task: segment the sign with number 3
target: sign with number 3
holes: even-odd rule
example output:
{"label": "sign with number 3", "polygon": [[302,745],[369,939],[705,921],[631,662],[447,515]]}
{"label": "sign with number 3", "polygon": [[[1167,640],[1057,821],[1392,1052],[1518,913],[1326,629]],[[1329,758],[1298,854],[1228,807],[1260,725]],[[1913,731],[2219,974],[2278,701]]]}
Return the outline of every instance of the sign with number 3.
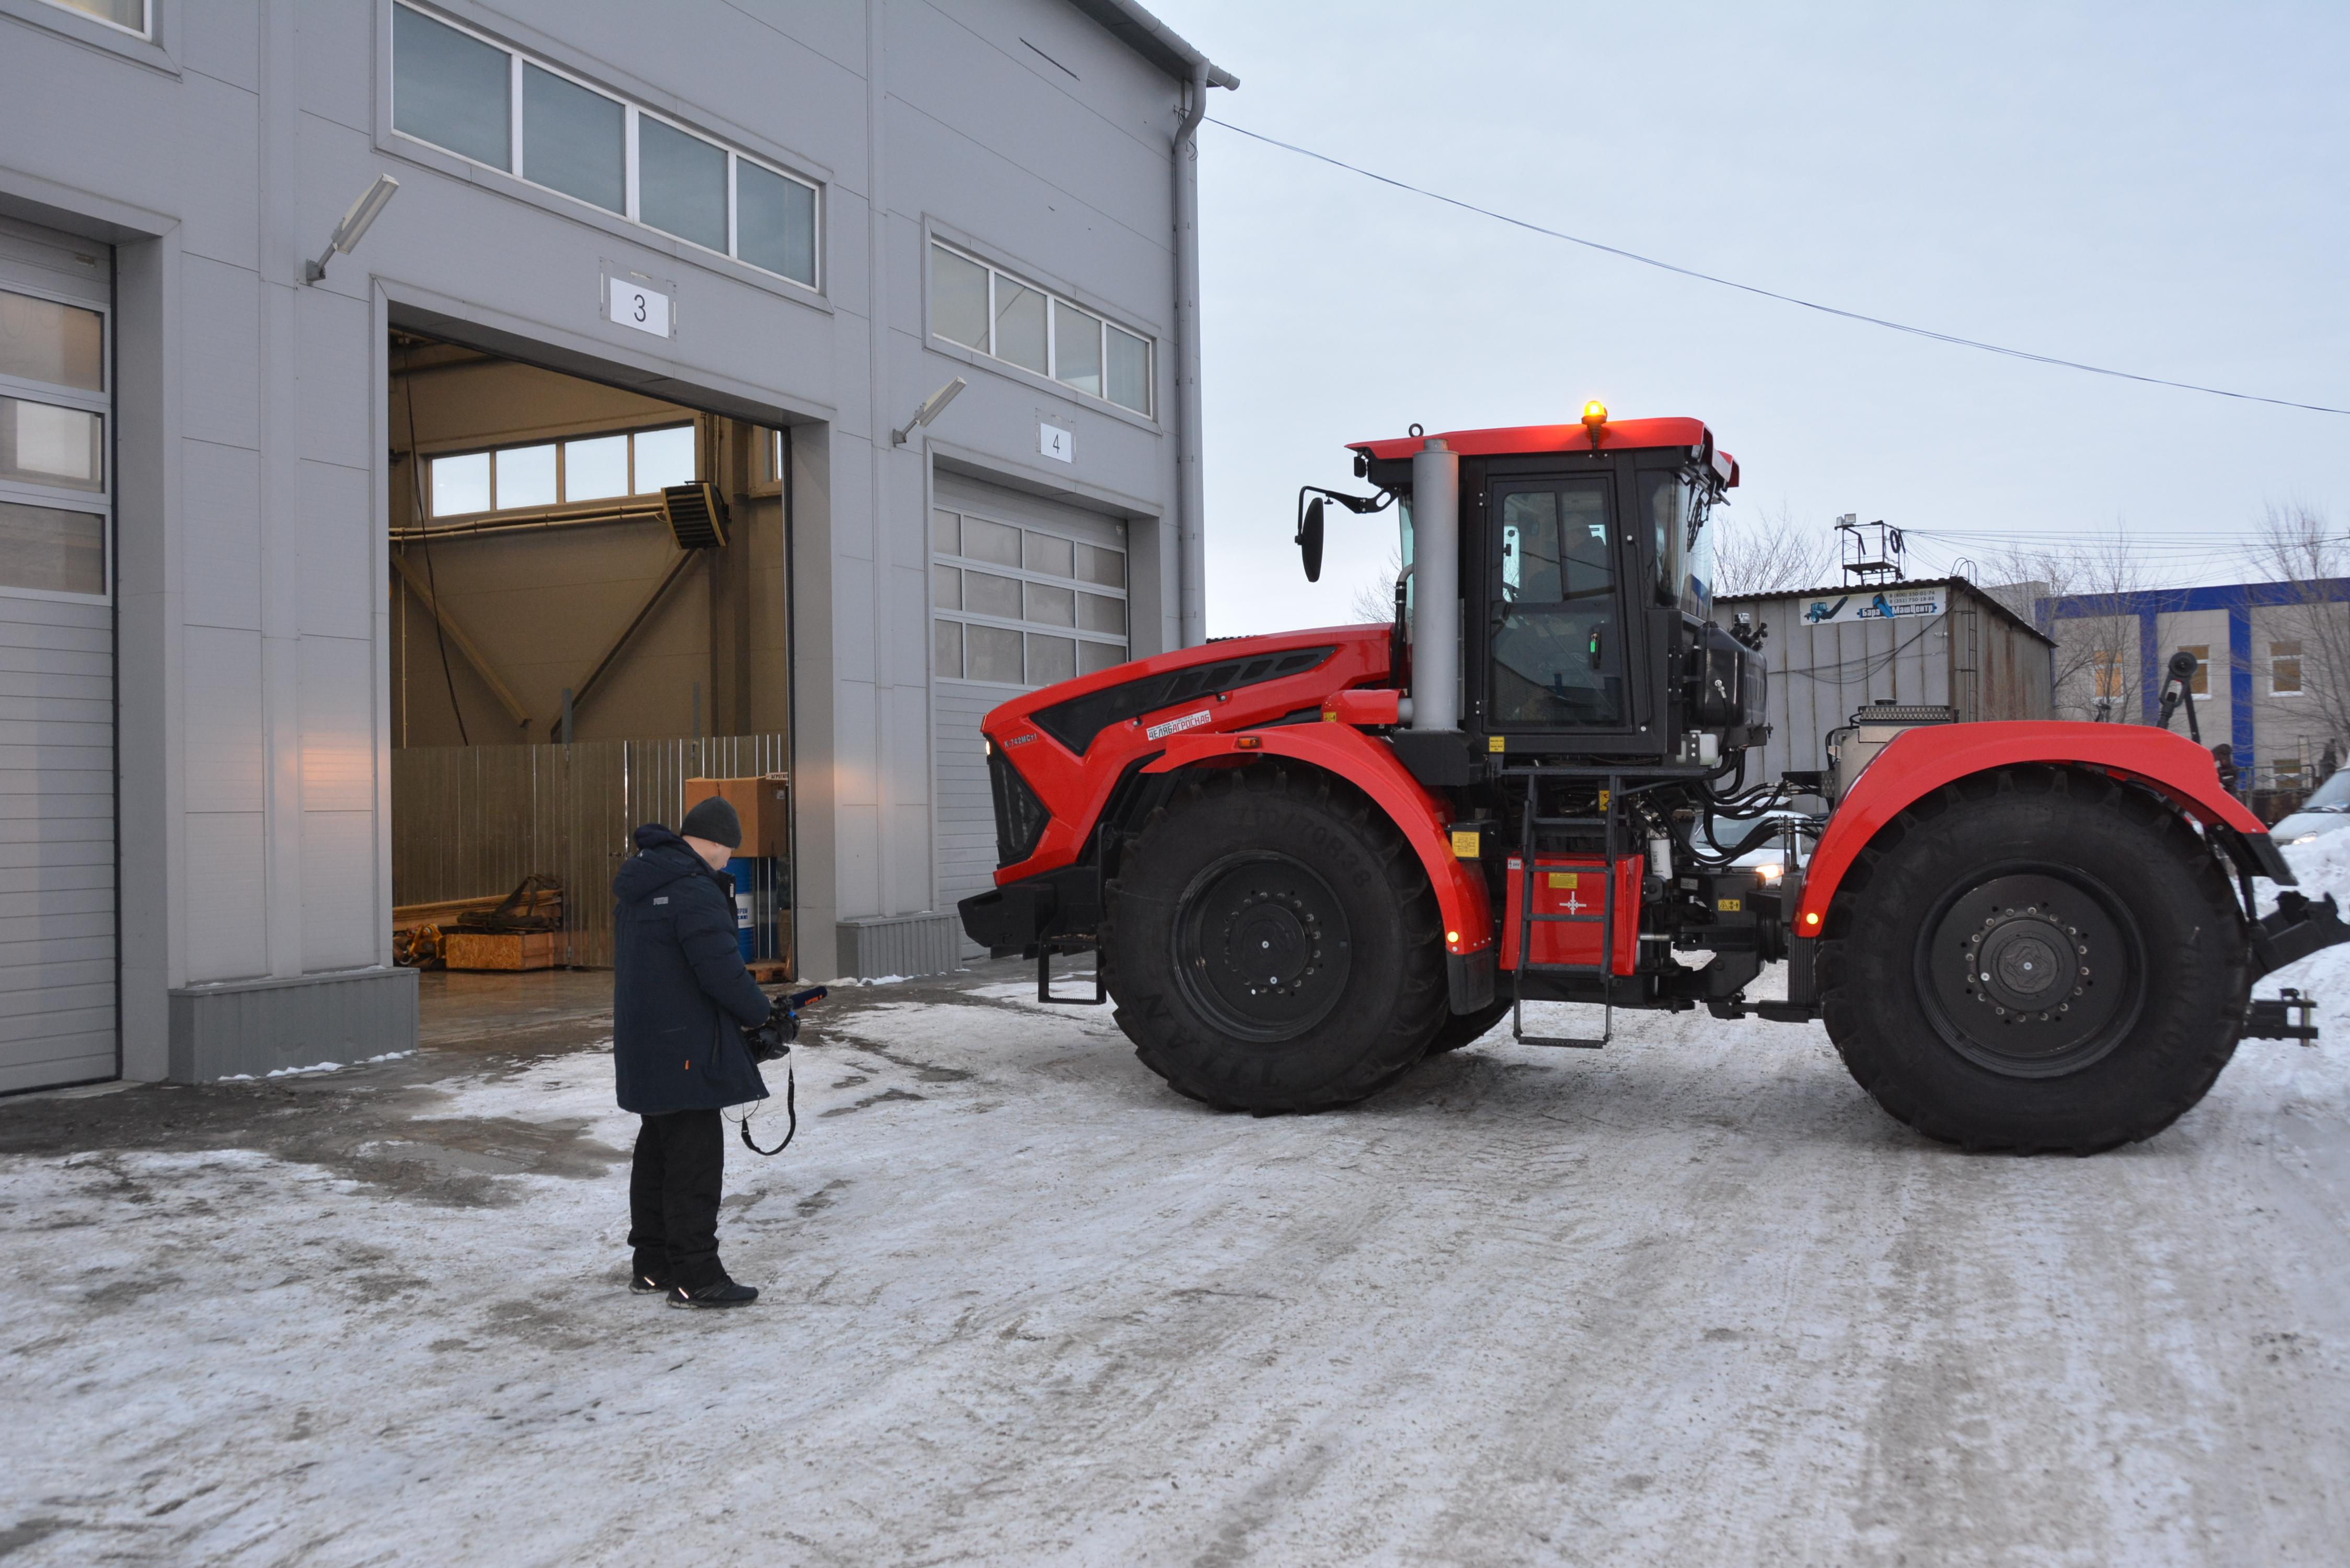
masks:
{"label": "sign with number 3", "polygon": [[608,312],[610,322],[666,338],[671,337],[671,299],[666,293],[620,276],[611,276],[608,282]]}

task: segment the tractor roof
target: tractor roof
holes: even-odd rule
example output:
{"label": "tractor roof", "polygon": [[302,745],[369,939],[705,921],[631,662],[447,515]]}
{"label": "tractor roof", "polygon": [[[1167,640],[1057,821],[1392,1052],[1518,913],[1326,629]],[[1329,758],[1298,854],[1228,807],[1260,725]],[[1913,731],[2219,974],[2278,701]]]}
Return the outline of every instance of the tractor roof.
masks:
{"label": "tractor roof", "polygon": [[[1580,422],[1434,432],[1453,451],[1467,457],[1594,451],[1589,430]],[[1695,448],[1708,444],[1704,421],[1685,417],[1611,421],[1600,426],[1598,451],[1678,447]],[[1379,460],[1406,460],[1422,449],[1426,436],[1350,442],[1349,448]],[[1725,453],[1720,456],[1728,468],[1726,483],[1733,488],[1740,482],[1736,462]]]}

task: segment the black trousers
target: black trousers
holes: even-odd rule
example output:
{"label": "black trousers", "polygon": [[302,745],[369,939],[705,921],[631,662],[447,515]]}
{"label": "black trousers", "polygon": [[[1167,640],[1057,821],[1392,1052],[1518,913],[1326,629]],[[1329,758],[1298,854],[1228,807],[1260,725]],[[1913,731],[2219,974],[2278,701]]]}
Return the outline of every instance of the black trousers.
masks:
{"label": "black trousers", "polygon": [[631,1228],[629,1235],[637,1271],[696,1289],[723,1277],[716,1234],[721,1199],[724,1150],[722,1112],[711,1109],[644,1116],[635,1147],[630,1184]]}

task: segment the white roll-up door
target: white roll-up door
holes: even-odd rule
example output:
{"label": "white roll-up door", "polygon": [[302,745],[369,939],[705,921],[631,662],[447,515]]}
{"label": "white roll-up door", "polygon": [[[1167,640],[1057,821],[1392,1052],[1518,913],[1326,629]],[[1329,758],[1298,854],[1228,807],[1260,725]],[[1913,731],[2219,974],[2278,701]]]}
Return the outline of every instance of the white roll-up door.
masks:
{"label": "white roll-up door", "polygon": [[119,1074],[115,900],[111,265],[108,247],[0,217],[0,1093],[109,1078]]}
{"label": "white roll-up door", "polygon": [[[991,887],[997,859],[993,812],[979,726],[986,711],[1024,691],[1124,662],[1128,656],[1127,533],[1124,521],[956,474],[940,472],[933,484],[931,595],[934,750],[937,770],[939,886],[941,909]],[[983,951],[965,941],[965,957]]]}

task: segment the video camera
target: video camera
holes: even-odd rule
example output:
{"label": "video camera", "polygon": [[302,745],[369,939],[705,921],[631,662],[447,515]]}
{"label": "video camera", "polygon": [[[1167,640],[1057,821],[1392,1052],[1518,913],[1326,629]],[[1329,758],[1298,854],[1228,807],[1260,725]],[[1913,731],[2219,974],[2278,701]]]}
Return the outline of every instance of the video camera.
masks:
{"label": "video camera", "polygon": [[798,1034],[797,1013],[804,1008],[827,997],[828,989],[820,986],[775,999],[767,1018],[757,1025],[743,1028],[743,1039],[754,1063],[764,1064],[786,1055]]}

